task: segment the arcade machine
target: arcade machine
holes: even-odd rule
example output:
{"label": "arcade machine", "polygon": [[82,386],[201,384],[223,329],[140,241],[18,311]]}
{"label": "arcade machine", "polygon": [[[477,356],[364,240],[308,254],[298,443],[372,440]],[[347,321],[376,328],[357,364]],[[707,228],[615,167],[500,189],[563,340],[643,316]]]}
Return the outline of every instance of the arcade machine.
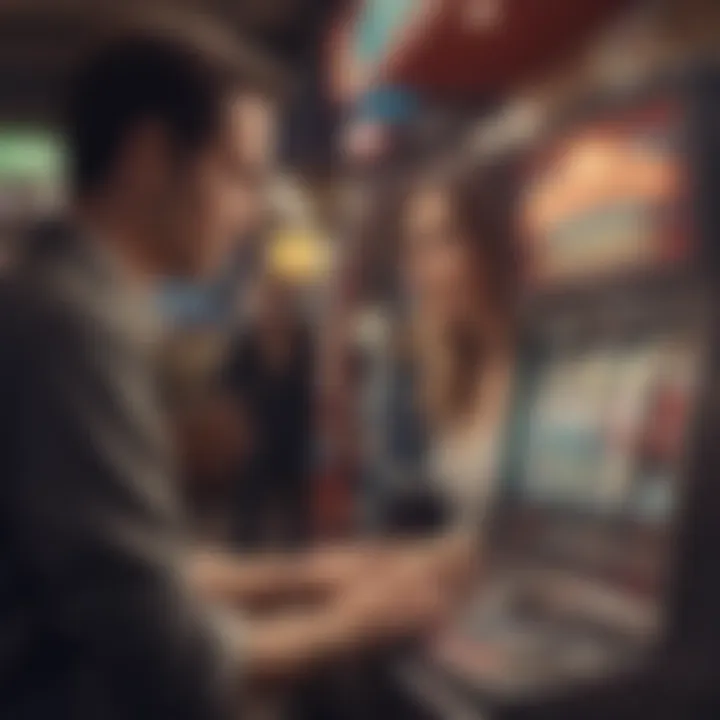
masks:
{"label": "arcade machine", "polygon": [[718,566],[712,555],[720,542],[719,462],[715,455],[720,436],[716,373],[711,372],[717,354],[718,260],[720,148],[720,86],[711,72],[682,72],[676,77],[613,93],[568,116],[541,140],[524,170],[517,204],[524,258],[525,297],[517,378],[501,481],[501,501],[488,542],[488,568],[472,602],[427,650],[401,667],[401,676],[433,716],[450,718],[705,718],[716,707],[711,670],[719,653]]}

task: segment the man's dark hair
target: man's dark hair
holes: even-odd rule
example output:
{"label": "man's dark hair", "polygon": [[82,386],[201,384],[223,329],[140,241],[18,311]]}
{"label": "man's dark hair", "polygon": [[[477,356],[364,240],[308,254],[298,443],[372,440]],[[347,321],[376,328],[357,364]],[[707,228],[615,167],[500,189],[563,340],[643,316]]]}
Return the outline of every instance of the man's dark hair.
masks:
{"label": "man's dark hair", "polygon": [[267,63],[249,55],[241,45],[216,41],[202,35],[144,28],[119,34],[89,55],[77,70],[70,85],[65,114],[73,186],[76,194],[83,195],[100,187],[107,179],[127,137],[142,121],[157,120],[165,129],[179,154],[191,154],[218,133],[227,97],[238,90],[270,95],[276,90],[274,72]]}

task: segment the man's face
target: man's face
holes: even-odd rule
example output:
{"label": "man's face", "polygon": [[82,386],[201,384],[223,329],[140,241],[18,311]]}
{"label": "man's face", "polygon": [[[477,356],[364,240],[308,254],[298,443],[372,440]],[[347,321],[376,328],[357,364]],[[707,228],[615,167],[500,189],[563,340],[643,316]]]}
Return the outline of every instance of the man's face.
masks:
{"label": "man's face", "polygon": [[259,97],[244,95],[229,104],[224,128],[213,144],[197,155],[173,181],[173,206],[169,210],[168,248],[176,274],[187,276],[206,276],[218,271],[229,258],[238,241],[258,228],[265,211],[266,187],[275,145],[275,120],[271,103]]}

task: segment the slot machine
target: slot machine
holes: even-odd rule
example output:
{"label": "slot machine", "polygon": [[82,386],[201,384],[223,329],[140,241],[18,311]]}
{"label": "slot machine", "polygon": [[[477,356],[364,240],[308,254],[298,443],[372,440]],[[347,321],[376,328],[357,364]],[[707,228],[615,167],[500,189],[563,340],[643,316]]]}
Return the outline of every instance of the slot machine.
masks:
{"label": "slot machine", "polygon": [[716,549],[720,547],[720,484],[717,358],[718,252],[720,241],[720,85],[714,72],[696,69],[611,93],[575,110],[535,140],[522,171],[517,200],[518,233],[524,256],[524,295],[514,395],[507,432],[497,508],[488,540],[488,567],[471,602],[427,648],[400,668],[403,681],[438,718],[705,718],[716,701],[712,667],[718,667],[720,614]]}

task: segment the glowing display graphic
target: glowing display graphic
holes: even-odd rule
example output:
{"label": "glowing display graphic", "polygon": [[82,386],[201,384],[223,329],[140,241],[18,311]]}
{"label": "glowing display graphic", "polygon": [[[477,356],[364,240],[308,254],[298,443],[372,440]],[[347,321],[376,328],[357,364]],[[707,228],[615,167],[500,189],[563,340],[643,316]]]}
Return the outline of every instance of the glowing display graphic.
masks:
{"label": "glowing display graphic", "polygon": [[599,124],[564,138],[542,156],[523,199],[521,219],[530,283],[542,286],[575,282],[619,272],[651,269],[683,259],[687,254],[687,228],[680,212],[686,181],[674,131],[673,112],[668,108],[656,109],[625,121]]}

